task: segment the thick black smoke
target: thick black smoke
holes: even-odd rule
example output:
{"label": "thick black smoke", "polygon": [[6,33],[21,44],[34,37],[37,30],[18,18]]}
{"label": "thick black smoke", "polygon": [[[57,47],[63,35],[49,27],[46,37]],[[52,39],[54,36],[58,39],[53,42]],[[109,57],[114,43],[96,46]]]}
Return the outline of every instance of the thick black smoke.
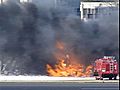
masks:
{"label": "thick black smoke", "polygon": [[10,73],[16,71],[14,70],[18,70],[20,74],[25,74],[23,73],[32,74],[38,74],[45,75],[46,73],[45,67],[47,63],[54,64],[56,60],[55,59],[53,55],[55,51],[55,44],[57,40],[60,40],[67,44],[68,50],[68,52],[72,52],[78,56],[81,62],[87,65],[87,64],[91,64],[95,59],[99,57],[103,57],[105,55],[109,55],[116,56],[118,59],[118,17],[116,12],[112,15],[111,16],[113,17],[107,17],[101,18],[97,21],[93,21],[85,22],[81,21],[79,16],[74,15],[67,12],[68,9],[61,8],[47,7],[47,5],[37,5],[30,3],[6,3],[8,4],[0,5],[0,59],[3,63],[7,65],[6,70],[10,72]]}

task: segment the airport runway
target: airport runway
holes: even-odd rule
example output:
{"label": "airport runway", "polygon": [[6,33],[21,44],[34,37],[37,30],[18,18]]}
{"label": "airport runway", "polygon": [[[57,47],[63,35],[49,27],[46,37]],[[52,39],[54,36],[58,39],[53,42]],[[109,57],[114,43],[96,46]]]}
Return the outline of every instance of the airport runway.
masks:
{"label": "airport runway", "polygon": [[119,90],[119,87],[117,82],[115,83],[116,82],[111,83],[113,82],[109,83],[111,82],[103,82],[105,83],[101,82],[95,83],[96,82],[90,83],[91,82],[86,83],[76,82],[16,82],[18,83],[14,82],[10,83],[12,82],[0,82],[0,90]]}

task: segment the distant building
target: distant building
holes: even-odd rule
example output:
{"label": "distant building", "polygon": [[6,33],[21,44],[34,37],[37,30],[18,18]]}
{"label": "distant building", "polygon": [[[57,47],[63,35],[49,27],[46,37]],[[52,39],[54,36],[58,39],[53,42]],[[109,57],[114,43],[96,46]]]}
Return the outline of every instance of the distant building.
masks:
{"label": "distant building", "polygon": [[32,2],[32,0],[20,0],[20,2],[24,3],[25,2]]}
{"label": "distant building", "polygon": [[0,0],[0,4],[2,4],[6,2],[8,0]]}
{"label": "distant building", "polygon": [[81,19],[86,20],[92,19],[96,19],[100,17],[100,16],[104,16],[112,14],[112,12],[116,10],[117,12],[118,8],[119,7],[117,7],[119,3],[120,2],[116,2],[113,0],[83,0],[82,2],[81,0],[80,7]]}
{"label": "distant building", "polygon": [[6,2],[22,2],[20,3],[28,2],[32,2],[32,0],[0,0],[0,4],[4,4]]}

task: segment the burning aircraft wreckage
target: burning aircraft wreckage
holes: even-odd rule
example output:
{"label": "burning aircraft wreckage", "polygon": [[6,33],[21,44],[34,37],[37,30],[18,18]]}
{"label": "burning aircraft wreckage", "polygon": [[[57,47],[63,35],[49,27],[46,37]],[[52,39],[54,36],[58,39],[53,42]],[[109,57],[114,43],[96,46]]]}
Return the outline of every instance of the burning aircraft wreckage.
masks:
{"label": "burning aircraft wreckage", "polygon": [[[63,80],[82,80],[84,76],[87,80],[94,79],[93,74],[97,75],[101,78],[107,77],[110,79],[114,77],[115,80],[118,73],[118,68],[117,61],[110,57],[107,57],[107,59],[101,57],[105,56],[116,56],[116,60],[118,60],[118,21],[117,23],[118,17],[115,11],[111,17],[102,17],[96,21],[83,22],[78,16],[70,14],[70,13],[66,11],[70,8],[65,9],[64,7],[60,9],[58,8],[53,8],[51,4],[50,5],[36,5],[32,3],[7,3],[0,5],[0,71],[1,77],[0,75],[0,80],[16,80],[20,79],[29,80]],[[93,66],[97,63],[94,61],[98,58],[102,58],[100,61],[101,67]],[[46,8],[45,6],[50,6]],[[16,77],[12,75],[17,75]],[[97,70],[101,69],[101,71]]]}
{"label": "burning aircraft wreckage", "polygon": [[67,52],[67,48],[66,48],[64,43],[60,42],[58,42],[57,41],[56,46],[58,49],[57,53],[55,53],[56,61],[57,59],[57,64],[53,67],[48,64],[46,65],[47,67],[47,71],[48,75],[52,76],[56,76],[61,77],[59,76],[66,77],[70,76],[77,77],[86,76],[90,76],[92,73],[92,65],[87,66],[85,70],[85,67],[83,65],[78,63],[77,60],[76,56],[72,53],[71,52]]}

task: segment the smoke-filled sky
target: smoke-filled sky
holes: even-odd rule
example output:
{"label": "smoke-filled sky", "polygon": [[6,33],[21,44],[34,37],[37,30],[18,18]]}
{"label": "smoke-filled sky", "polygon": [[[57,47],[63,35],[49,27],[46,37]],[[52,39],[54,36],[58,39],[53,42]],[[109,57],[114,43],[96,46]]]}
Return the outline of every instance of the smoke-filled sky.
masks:
{"label": "smoke-filled sky", "polygon": [[59,40],[65,43],[67,47],[68,51],[73,53],[79,58],[80,62],[86,65],[93,63],[96,58],[99,58],[104,56],[105,55],[109,55],[116,56],[118,59],[118,13],[115,11],[113,11],[112,15],[106,17],[102,17],[97,20],[99,21],[94,21],[84,22],[80,20],[80,16],[76,16],[75,14],[71,14],[66,11],[70,8],[54,8],[52,3],[49,1],[49,2],[42,4],[37,5],[39,4],[26,3],[22,4],[18,3],[7,3],[4,5],[0,5],[0,60],[5,64],[7,64],[6,69],[10,72],[17,70],[15,69],[19,70],[20,74],[24,74],[25,73],[30,74],[34,74],[45,75],[46,73],[45,67],[47,63],[52,64],[56,63],[55,57],[54,57],[53,53],[55,53],[56,49],[55,45],[57,40]]}

